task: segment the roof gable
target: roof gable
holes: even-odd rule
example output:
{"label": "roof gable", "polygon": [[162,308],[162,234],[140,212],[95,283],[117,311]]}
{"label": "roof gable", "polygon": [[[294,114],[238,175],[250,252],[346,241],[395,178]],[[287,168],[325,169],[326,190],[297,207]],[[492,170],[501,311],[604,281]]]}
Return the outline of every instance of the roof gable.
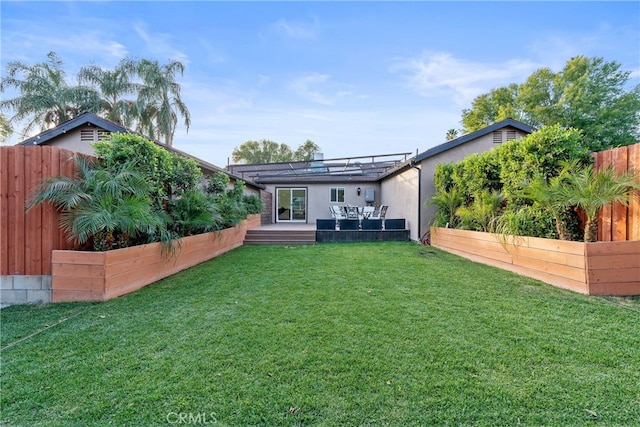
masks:
{"label": "roof gable", "polygon": [[90,124],[113,133],[120,132],[127,132],[126,128],[120,125],[98,116],[92,113],[84,113],[73,119],[67,121],[51,129],[45,131],[18,144],[24,146],[41,145],[61,135],[85,125]]}
{"label": "roof gable", "polygon": [[512,127],[526,133],[531,133],[536,130],[533,127],[518,121],[511,119],[506,119],[479,130],[462,136],[429,149],[417,155],[414,161],[419,162],[456,147],[500,129],[507,127]]}

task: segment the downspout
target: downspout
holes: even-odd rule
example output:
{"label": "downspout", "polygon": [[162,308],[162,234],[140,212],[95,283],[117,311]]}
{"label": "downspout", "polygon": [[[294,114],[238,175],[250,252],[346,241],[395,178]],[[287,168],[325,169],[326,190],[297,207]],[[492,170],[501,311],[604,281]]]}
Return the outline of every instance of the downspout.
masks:
{"label": "downspout", "polygon": [[418,240],[420,243],[422,238],[421,227],[421,215],[422,207],[421,198],[422,194],[421,187],[421,172],[422,172],[421,168],[417,166],[414,160],[411,159],[410,166],[418,171],[418,222],[417,220],[418,226]]}

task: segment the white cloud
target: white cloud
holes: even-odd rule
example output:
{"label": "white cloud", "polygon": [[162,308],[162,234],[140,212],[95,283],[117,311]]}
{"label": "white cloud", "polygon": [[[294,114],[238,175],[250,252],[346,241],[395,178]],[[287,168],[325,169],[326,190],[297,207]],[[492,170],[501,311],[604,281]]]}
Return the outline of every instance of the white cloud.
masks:
{"label": "white cloud", "polygon": [[167,60],[175,60],[179,61],[187,66],[190,62],[188,55],[180,50],[172,46],[170,39],[172,35],[148,31],[146,23],[139,22],[133,26],[136,33],[145,43],[148,51],[158,56],[157,60],[162,63]]}
{"label": "white cloud", "polygon": [[315,22],[298,22],[286,20],[281,18],[270,26],[278,33],[294,39],[314,39],[316,36],[317,26]]}
{"label": "white cloud", "polygon": [[353,86],[346,84],[332,81],[330,75],[315,72],[300,77],[294,80],[288,85],[289,89],[305,100],[318,104],[325,105],[334,105],[339,99],[348,97],[353,95]]}
{"label": "white cloud", "polygon": [[519,83],[538,67],[531,61],[513,60],[497,63],[487,63],[475,62],[457,58],[450,54],[439,52],[426,52],[417,57],[397,59],[390,69],[391,73],[399,73],[405,76],[408,86],[424,97],[436,97],[450,94],[457,105],[467,105],[477,96],[495,87],[505,86],[511,83]]}

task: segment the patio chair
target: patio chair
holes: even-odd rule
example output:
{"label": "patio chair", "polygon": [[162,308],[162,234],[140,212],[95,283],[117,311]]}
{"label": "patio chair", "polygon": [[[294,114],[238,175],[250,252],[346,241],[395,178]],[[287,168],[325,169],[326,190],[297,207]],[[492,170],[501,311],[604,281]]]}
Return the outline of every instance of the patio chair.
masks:
{"label": "patio chair", "polygon": [[382,205],[379,207],[375,208],[374,212],[369,216],[369,219],[377,219],[384,220],[385,218],[388,207],[387,205]]}
{"label": "patio chair", "polygon": [[346,215],[347,219],[359,219],[359,216],[358,207],[349,205],[345,207]]}
{"label": "patio chair", "polygon": [[342,207],[335,205],[330,205],[330,211],[333,218],[337,221],[341,219],[347,219],[347,218],[344,211]]}
{"label": "patio chair", "polygon": [[362,209],[362,219],[368,219],[374,213],[375,209],[375,207],[373,206],[364,206]]}

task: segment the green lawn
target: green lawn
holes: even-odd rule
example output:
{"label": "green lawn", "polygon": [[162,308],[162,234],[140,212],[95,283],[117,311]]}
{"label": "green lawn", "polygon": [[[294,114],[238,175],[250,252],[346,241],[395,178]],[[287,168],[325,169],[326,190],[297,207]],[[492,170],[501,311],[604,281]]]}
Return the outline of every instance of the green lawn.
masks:
{"label": "green lawn", "polygon": [[408,242],[328,244],[309,246],[245,246],[117,300],[96,304],[69,304],[2,308],[1,425],[109,425],[332,426],[429,426],[434,425],[525,426],[640,426],[640,301],[636,299],[595,298],[579,295]]}

